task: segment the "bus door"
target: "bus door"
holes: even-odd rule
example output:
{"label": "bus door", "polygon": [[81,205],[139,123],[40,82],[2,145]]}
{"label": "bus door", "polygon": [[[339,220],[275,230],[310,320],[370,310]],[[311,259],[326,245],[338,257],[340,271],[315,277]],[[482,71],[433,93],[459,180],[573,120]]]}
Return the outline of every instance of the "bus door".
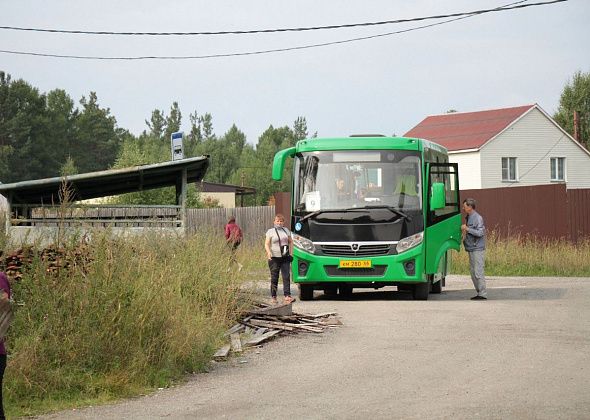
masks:
{"label": "bus door", "polygon": [[459,250],[461,241],[461,220],[458,173],[458,164],[454,163],[427,163],[428,185],[427,203],[425,210],[427,214],[426,221],[426,226],[424,234],[426,258],[426,274],[446,273],[446,265],[447,261],[446,254],[449,249]]}

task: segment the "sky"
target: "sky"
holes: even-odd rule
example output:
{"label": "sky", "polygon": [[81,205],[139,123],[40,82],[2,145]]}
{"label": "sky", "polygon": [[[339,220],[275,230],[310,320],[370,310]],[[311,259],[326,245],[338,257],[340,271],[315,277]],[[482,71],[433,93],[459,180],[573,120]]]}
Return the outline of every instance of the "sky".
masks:
{"label": "sky", "polygon": [[[402,135],[427,116],[453,110],[465,112],[537,103],[551,115],[557,110],[562,89],[576,71],[590,72],[590,0],[570,0],[564,3],[480,15],[428,28],[365,40],[315,48],[256,55],[184,60],[79,60],[0,53],[0,70],[10,74],[14,80],[22,78],[42,92],[63,88],[75,101],[96,91],[100,106],[110,109],[119,126],[140,135],[155,108],[168,113],[173,101],[178,102],[183,115],[182,130],[190,131],[189,113],[212,114],[215,134],[222,135],[234,124],[247,135],[247,141],[253,145],[268,127],[292,126],[297,117],[305,116],[310,136],[316,132],[322,138],[355,134]],[[158,0],[82,0],[72,1],[0,0],[0,26],[111,32],[192,32],[265,29],[334,25],[402,19],[487,9],[507,5],[511,0],[373,0],[300,0],[296,1]],[[404,30],[442,21],[436,20],[390,25],[298,32],[205,36],[133,36],[62,34],[0,29],[0,50],[70,55],[115,56],[197,56],[258,51],[338,41]]]}

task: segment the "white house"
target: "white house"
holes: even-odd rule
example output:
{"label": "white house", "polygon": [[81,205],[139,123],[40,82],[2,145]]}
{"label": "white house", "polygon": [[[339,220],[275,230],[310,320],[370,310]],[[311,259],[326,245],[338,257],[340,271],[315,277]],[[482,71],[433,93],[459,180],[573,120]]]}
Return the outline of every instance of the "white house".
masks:
{"label": "white house", "polygon": [[450,162],[459,164],[460,182],[461,189],[481,189],[514,186],[525,186],[558,183],[565,183],[568,189],[583,188],[590,188],[590,152],[565,131],[537,104],[523,106],[474,112],[449,113],[441,115],[429,116],[405,134],[406,137],[424,138],[440,144],[448,149]]}

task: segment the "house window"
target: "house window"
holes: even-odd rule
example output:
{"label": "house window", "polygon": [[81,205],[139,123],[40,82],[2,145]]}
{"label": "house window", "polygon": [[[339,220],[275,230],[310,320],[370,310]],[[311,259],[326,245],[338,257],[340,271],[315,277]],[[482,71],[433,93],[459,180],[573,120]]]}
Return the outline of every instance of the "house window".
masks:
{"label": "house window", "polygon": [[516,157],[502,157],[502,181],[517,181],[517,172]]}
{"label": "house window", "polygon": [[565,158],[563,157],[550,158],[551,172],[551,181],[565,181]]}

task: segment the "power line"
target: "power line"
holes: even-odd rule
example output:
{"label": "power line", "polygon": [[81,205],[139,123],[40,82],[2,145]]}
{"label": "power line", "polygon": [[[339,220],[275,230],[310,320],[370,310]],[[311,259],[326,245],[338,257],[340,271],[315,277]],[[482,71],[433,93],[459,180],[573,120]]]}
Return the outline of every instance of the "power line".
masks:
{"label": "power line", "polygon": [[[7,50],[0,50],[0,53],[31,56],[57,58],[89,60],[133,61],[142,60],[180,60],[220,58],[259,55],[308,49],[342,44],[390,36],[415,31],[445,24],[479,15],[487,12],[480,12],[474,14],[466,15],[443,21],[401,30],[373,35],[353,38],[343,40],[312,44],[290,47],[261,50],[233,53],[225,53],[202,55],[178,56],[94,56],[68,55]],[[506,8],[528,0],[522,0],[517,2],[508,4],[491,10],[495,11],[510,10]],[[530,4],[532,5],[542,5],[565,1],[569,0],[555,0],[550,2]]]}
{"label": "power line", "polygon": [[476,15],[480,14],[547,5],[569,1],[570,0],[554,0],[535,3],[521,4],[529,0],[522,0],[503,7],[488,9],[483,9],[467,12],[461,12],[449,14],[427,16],[403,19],[333,25],[302,27],[247,30],[225,31],[178,32],[132,32],[98,31],[73,30],[38,28],[31,28],[11,26],[0,26],[0,29],[6,30],[68,34],[91,35],[142,36],[197,36],[220,35],[235,35],[268,33],[295,32],[323,30],[376,26],[395,24],[456,17]]}

